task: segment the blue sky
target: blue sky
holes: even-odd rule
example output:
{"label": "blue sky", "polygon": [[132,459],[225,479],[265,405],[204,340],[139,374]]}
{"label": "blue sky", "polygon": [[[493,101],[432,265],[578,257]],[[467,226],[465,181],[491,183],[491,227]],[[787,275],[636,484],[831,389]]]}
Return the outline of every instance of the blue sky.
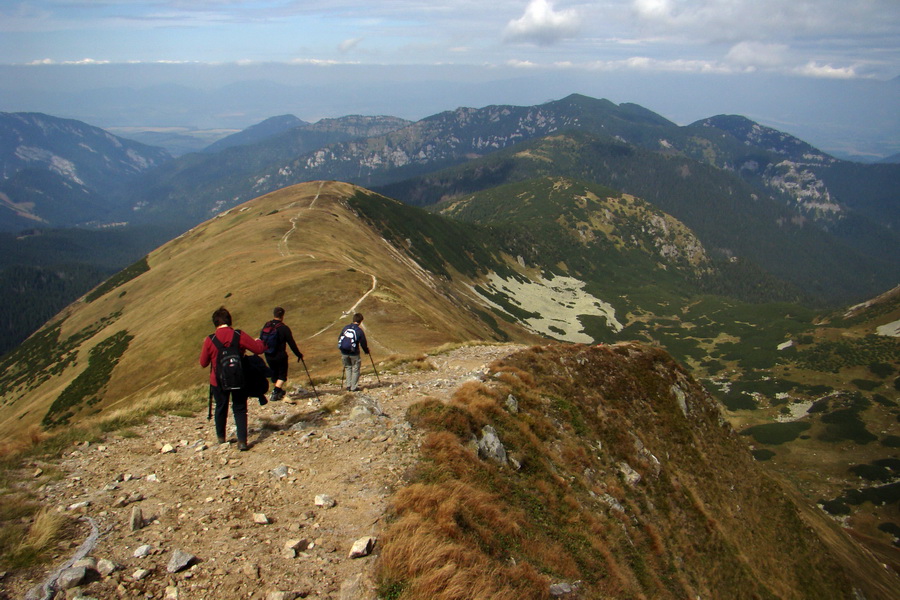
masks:
{"label": "blue sky", "polygon": [[[720,113],[738,113],[801,136],[822,147],[883,154],[900,148],[900,0],[308,0],[0,0],[0,111],[38,111],[80,119],[102,126],[160,125],[244,127],[276,114],[291,113],[308,120],[354,113],[420,118],[442,110],[493,103],[533,104],[578,92],[619,102],[637,102],[681,124]],[[856,138],[867,140],[869,151],[856,144]]]}

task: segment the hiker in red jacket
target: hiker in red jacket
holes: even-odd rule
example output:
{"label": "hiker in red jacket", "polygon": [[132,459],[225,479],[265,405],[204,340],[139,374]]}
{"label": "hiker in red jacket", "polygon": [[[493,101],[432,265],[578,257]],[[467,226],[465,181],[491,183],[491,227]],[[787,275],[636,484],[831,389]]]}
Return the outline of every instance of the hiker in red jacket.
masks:
{"label": "hiker in red jacket", "polygon": [[[225,347],[230,347],[235,339],[235,331],[232,327],[232,318],[227,309],[221,307],[212,314],[212,322],[216,328],[215,333],[205,338],[199,359],[201,367],[210,367],[210,393],[215,400],[215,425],[218,443],[226,443],[226,428],[229,398],[230,397],[238,441],[238,449],[244,451],[248,449],[247,438],[247,394],[242,390],[229,391],[220,389],[217,370],[219,351],[213,340],[213,336]],[[262,354],[265,350],[265,345],[260,339],[255,339],[241,331],[238,338],[241,355],[245,349],[255,354]]]}

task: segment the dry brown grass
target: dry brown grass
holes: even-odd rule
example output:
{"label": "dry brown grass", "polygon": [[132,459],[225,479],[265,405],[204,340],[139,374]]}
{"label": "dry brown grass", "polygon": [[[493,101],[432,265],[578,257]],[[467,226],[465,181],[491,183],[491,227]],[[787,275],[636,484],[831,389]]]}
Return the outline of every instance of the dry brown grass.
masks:
{"label": "dry brown grass", "polygon": [[52,436],[45,432],[38,426],[29,426],[24,435],[20,437],[5,440],[0,443],[0,460],[22,454],[33,448],[39,447]]}
{"label": "dry brown grass", "polygon": [[[446,405],[432,398],[408,409],[409,421],[430,431],[421,447],[423,457],[413,487],[398,493],[379,568],[382,598],[533,598],[549,583],[582,581],[577,597],[596,600],[613,597],[674,599],[702,595],[711,599],[771,597],[846,598],[850,579],[803,524],[777,487],[759,472],[741,441],[721,426],[715,406],[702,406],[704,394],[664,353],[631,344],[613,348],[551,346],[525,351],[492,366],[497,378],[463,385]],[[509,455],[521,460],[519,469],[479,459],[471,442],[488,423],[495,428]],[[686,420],[670,391],[674,381],[692,397],[695,412]],[[514,587],[512,563],[537,575],[528,589]],[[627,483],[618,468],[625,461],[644,476],[639,483]],[[644,447],[663,462],[658,471],[640,450],[630,432],[637,432]],[[510,392],[519,399],[519,412],[513,415],[502,407]],[[624,512],[608,506],[602,495],[609,494],[624,507]]]}
{"label": "dry brown grass", "polygon": [[481,424],[488,424],[504,413],[500,403],[501,394],[497,390],[493,389],[478,381],[466,381],[454,393],[451,399],[451,405],[461,407],[467,411]]}
{"label": "dry brown grass", "polygon": [[383,591],[395,590],[389,597],[397,599],[459,600],[489,598],[501,600],[526,599],[545,599],[549,597],[549,583],[529,565],[516,565],[509,560],[508,548],[520,543],[522,514],[510,514],[496,496],[457,480],[451,480],[439,485],[415,484],[403,490],[395,497],[393,509],[397,517],[388,530],[379,561],[379,577]]}
{"label": "dry brown grass", "polygon": [[438,368],[428,359],[428,355],[424,354],[419,354],[414,356],[407,356],[391,355],[379,362],[379,367],[382,372],[394,371],[395,372],[408,370],[427,371],[432,371]]}
{"label": "dry brown grass", "polygon": [[60,538],[66,519],[62,514],[50,507],[43,507],[35,516],[26,536],[21,541],[17,549],[19,551],[31,551],[42,552]]}

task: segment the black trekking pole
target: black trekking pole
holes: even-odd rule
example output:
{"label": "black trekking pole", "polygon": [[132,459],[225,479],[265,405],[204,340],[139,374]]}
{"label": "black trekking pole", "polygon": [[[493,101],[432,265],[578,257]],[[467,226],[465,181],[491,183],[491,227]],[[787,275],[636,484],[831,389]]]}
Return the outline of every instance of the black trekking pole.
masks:
{"label": "black trekking pole", "polygon": [[318,402],[319,400],[320,402],[317,392],[305,362],[302,357],[300,359],[306,372],[311,385],[314,391],[315,396]]}
{"label": "black trekking pole", "polygon": [[372,362],[373,369],[374,371],[379,384],[381,384],[380,378],[376,369],[374,361],[370,353],[369,353],[371,364]]}

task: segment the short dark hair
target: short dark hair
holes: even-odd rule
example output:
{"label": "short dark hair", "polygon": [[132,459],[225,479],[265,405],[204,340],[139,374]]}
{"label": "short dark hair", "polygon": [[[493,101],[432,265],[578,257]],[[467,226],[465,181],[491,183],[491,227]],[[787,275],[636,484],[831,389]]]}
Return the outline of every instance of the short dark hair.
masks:
{"label": "short dark hair", "polygon": [[280,307],[275,307],[273,310],[273,316],[278,319],[282,319],[284,316],[285,312],[284,308]]}
{"label": "short dark hair", "polygon": [[232,326],[232,319],[230,314],[228,310],[223,306],[218,309],[212,314],[212,320],[215,327],[218,327],[222,325]]}
{"label": "short dark hair", "polygon": [[353,322],[358,324],[362,322],[364,317],[361,313],[355,313],[353,317]]}

